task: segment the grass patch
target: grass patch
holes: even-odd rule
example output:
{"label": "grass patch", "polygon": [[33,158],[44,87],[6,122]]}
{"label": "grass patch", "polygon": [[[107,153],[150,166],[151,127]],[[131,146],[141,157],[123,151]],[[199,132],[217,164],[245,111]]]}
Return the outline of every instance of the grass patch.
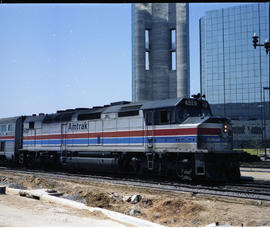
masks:
{"label": "grass patch", "polygon": [[236,149],[236,148],[233,150],[241,150],[246,152],[252,155],[254,155],[261,156],[259,155],[264,154],[264,148],[257,148],[259,149],[251,148],[240,148]]}

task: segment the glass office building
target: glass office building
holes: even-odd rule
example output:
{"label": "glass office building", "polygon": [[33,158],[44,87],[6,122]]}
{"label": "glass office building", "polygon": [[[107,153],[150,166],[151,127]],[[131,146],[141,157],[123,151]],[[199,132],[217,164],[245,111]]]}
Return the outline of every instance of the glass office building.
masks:
{"label": "glass office building", "polygon": [[[269,90],[264,90],[263,87],[269,87],[269,54],[267,55],[264,47],[258,47],[254,49],[252,41],[253,34],[256,33],[259,37],[259,43],[264,43],[265,40],[270,38],[269,29],[269,3],[253,3],[239,6],[210,11],[206,12],[205,16],[200,19],[200,32],[201,78],[201,93],[206,95],[206,98],[212,106],[212,110],[215,115],[225,116],[233,120],[246,121],[257,121],[256,126],[263,127],[262,119],[269,119],[270,115],[269,110]],[[263,132],[257,128],[257,134]]]}

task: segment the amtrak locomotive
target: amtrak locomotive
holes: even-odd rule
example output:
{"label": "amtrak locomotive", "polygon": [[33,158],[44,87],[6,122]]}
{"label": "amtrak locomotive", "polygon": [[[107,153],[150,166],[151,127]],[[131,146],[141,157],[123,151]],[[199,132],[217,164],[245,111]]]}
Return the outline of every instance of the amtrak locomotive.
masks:
{"label": "amtrak locomotive", "polygon": [[232,127],[230,121],[225,118],[213,117],[208,102],[202,99],[188,98],[177,98],[164,100],[136,103],[124,102],[116,102],[109,105],[94,107],[90,109],[86,108],[70,109],[57,112],[53,114],[43,114],[0,119],[0,159],[22,166],[41,165],[56,165],[73,169],[84,170],[135,173],[139,175],[154,174],[162,176],[174,176],[181,179],[238,180],[240,176],[238,157],[238,153],[232,150]]}

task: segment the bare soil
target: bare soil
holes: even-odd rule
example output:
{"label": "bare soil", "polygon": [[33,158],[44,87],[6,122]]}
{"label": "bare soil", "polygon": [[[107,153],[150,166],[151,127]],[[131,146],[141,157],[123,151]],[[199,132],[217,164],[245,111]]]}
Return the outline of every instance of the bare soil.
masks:
{"label": "bare soil", "polygon": [[[78,201],[92,207],[97,207],[104,208],[115,211],[134,216],[167,226],[205,226],[209,224],[218,222],[220,225],[230,224],[234,226],[270,226],[270,203],[263,201],[249,200],[226,197],[219,197],[196,194],[181,193],[177,192],[156,190],[136,187],[123,185],[118,185],[102,182],[95,182],[82,180],[78,180],[46,178],[41,175],[27,175],[11,174],[0,170],[0,183],[7,183],[10,187],[27,189],[40,188],[45,188],[52,189],[64,193],[63,197]],[[139,203],[133,204],[122,199],[126,196],[131,196],[137,194],[143,196]]]}
{"label": "bare soil", "polygon": [[11,194],[7,194],[5,195],[0,195],[0,227],[30,227],[34,226],[39,227],[45,226],[46,227],[55,227],[59,226],[70,227],[79,227],[88,226],[97,227],[127,227],[127,225],[117,221],[113,221],[100,212],[90,212],[87,210],[75,210],[67,206],[60,205],[55,203],[42,201],[42,202],[17,195]]}

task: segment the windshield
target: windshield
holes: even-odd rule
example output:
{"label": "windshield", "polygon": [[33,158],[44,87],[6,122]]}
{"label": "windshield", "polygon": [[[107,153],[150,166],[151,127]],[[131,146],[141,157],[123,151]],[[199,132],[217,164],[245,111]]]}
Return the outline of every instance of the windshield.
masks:
{"label": "windshield", "polygon": [[212,116],[210,109],[208,109],[202,108],[201,110],[201,114],[205,116]]}
{"label": "windshield", "polygon": [[205,101],[201,101],[201,114],[205,116],[212,116],[211,110],[208,103]]}
{"label": "windshield", "polygon": [[200,116],[201,116],[201,112],[200,108],[196,107],[186,106],[188,107],[184,107],[184,109],[186,109],[189,114],[189,116],[193,117]]}
{"label": "windshield", "polygon": [[207,102],[206,101],[202,101],[200,102],[196,100],[194,100],[188,99],[190,100],[185,100],[185,102],[180,105],[177,110],[177,116],[180,122],[181,122],[188,118],[189,117],[194,117],[207,116],[211,116],[211,111]]}

